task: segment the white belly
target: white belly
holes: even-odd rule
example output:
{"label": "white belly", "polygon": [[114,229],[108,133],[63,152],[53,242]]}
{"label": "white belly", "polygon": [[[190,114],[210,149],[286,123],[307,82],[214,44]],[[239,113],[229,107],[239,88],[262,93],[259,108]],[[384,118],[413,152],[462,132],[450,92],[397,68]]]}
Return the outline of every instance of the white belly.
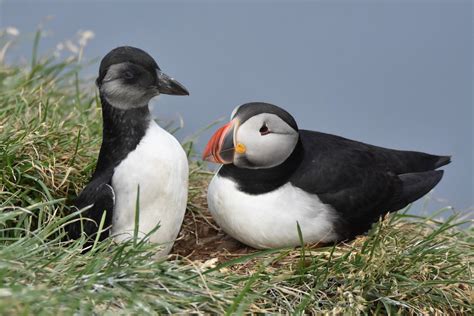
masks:
{"label": "white belly", "polygon": [[122,241],[133,237],[138,186],[140,187],[139,206],[139,232],[142,237],[160,225],[159,229],[150,236],[149,241],[162,244],[164,248],[160,255],[166,255],[171,249],[182,224],[187,202],[188,178],[188,161],[183,149],[175,138],[152,121],[143,138],[135,149],[115,168],[112,183],[115,194],[115,202],[112,226],[112,233],[116,241]]}
{"label": "white belly", "polygon": [[337,236],[333,226],[334,212],[330,206],[322,203],[316,195],[310,194],[288,183],[274,191],[258,195],[251,195],[239,191],[232,180],[215,175],[209,186],[208,193],[209,210],[217,223],[227,234],[244,243],[255,248],[274,248],[300,245],[297,227],[298,222],[302,232],[304,242],[329,242],[335,240]]}

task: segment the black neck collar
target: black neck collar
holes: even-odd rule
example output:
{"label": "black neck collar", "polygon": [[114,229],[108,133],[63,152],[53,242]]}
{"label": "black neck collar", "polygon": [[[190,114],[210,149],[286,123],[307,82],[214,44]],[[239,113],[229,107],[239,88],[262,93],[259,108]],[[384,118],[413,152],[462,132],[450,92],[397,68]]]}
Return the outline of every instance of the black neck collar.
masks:
{"label": "black neck collar", "polygon": [[272,191],[287,183],[295,170],[299,167],[304,155],[304,150],[300,139],[291,155],[288,157],[286,161],[276,167],[264,169],[253,169],[239,168],[232,164],[222,166],[217,175],[227,178],[232,178],[237,183],[239,190],[249,194],[260,194]]}

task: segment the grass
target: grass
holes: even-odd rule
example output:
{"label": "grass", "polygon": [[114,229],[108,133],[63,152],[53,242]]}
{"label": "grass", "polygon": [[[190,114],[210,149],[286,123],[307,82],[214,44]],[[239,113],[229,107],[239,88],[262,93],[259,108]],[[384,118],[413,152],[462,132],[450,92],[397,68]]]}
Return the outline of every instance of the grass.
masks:
{"label": "grass", "polygon": [[[133,241],[117,245],[109,240],[95,245],[91,252],[80,254],[84,240],[62,242],[64,224],[68,221],[66,197],[73,196],[83,187],[92,172],[100,144],[100,109],[92,81],[82,83],[78,78],[79,66],[74,58],[67,61],[40,58],[36,52],[38,35],[30,66],[0,64],[0,314],[72,314],[109,313],[140,314],[196,312],[235,313],[255,312],[295,314],[329,312],[341,313],[414,314],[472,314],[473,290],[474,231],[472,227],[461,229],[458,217],[452,216],[442,221],[402,213],[387,217],[374,226],[370,233],[350,243],[333,246],[257,251],[246,248],[224,236],[210,219],[205,202],[205,189],[212,174],[198,162],[191,163],[190,198],[181,236],[168,260],[157,260],[152,257],[157,251],[156,245]],[[192,143],[186,143],[185,147],[190,156],[194,154]]]}

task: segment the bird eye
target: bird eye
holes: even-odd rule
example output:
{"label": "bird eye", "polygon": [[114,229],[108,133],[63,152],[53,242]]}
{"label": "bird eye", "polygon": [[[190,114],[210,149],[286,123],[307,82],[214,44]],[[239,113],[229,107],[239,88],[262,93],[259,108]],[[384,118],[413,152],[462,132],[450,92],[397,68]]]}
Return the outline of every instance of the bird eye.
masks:
{"label": "bird eye", "polygon": [[126,73],[125,71],[123,75],[124,77],[124,78],[128,79],[132,79],[134,76],[132,72],[128,71],[126,71]]}
{"label": "bird eye", "polygon": [[260,129],[259,131],[262,136],[265,135],[269,134],[270,132],[266,124],[264,123]]}

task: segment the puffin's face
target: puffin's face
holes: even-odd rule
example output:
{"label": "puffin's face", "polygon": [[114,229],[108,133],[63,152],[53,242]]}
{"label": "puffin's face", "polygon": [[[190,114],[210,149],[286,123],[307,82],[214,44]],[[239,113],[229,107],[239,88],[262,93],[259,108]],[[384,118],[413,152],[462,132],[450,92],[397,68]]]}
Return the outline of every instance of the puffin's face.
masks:
{"label": "puffin's face", "polygon": [[257,169],[274,167],[281,164],[290,156],[299,140],[298,128],[295,121],[288,112],[276,106],[265,103],[249,103],[236,108],[233,113],[230,122],[217,130],[208,143],[203,154],[203,159],[212,162],[223,164],[228,164],[232,163],[236,166],[242,168]]}
{"label": "puffin's face", "polygon": [[96,83],[101,93],[112,106],[125,110],[148,105],[150,99],[160,94],[183,95],[189,95],[188,91],[177,81],[162,72],[153,58],[144,51],[137,48],[125,46],[114,49],[105,56],[101,62],[99,74]]}

